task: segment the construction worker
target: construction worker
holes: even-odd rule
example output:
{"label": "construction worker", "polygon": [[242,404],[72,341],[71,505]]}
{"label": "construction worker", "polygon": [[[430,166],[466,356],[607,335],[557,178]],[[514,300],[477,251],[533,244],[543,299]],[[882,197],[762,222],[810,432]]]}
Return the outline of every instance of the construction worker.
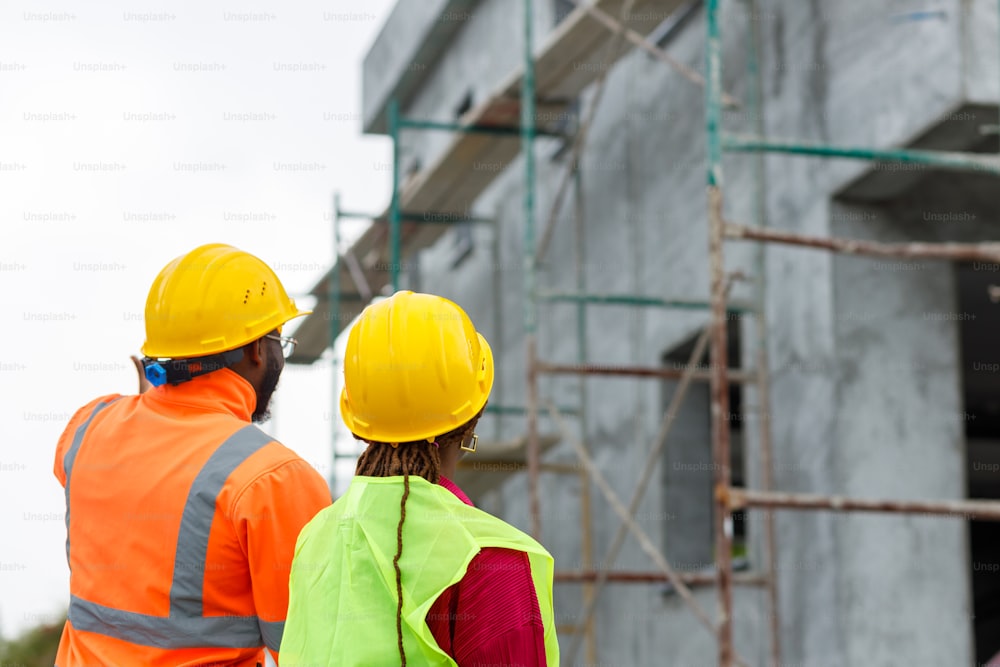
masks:
{"label": "construction worker", "polygon": [[304,524],[332,501],[325,481],[307,462],[250,423],[267,419],[269,402],[284,365],[283,348],[295,342],[280,335],[284,323],[305,313],[289,298],[274,272],[262,260],[224,244],[204,245],[170,262],[154,280],[145,307],[144,373],[153,387],[138,395],[106,395],[89,403],[74,414],[57,445],[54,473],[65,488],[71,601],[56,660],[58,667],[89,665],[262,665],[265,645],[277,661],[287,606],[288,580],[295,540]]}
{"label": "construction worker", "polygon": [[559,665],[552,604],[553,559],[540,544],[512,526],[478,509],[451,480],[463,451],[475,451],[478,438],[473,432],[493,386],[494,368],[491,348],[459,306],[441,297],[404,291],[366,308],[349,334],[344,364],[345,384],[340,401],[341,416],[357,439],[368,442],[346,494],[317,516],[301,531],[291,572],[289,612],[281,649],[285,666],[458,665]]}

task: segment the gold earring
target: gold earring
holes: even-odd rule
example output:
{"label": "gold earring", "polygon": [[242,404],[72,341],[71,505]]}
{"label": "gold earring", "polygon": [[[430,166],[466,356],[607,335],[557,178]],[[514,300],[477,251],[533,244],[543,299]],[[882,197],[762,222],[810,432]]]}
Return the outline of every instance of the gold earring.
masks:
{"label": "gold earring", "polygon": [[478,441],[478,435],[473,433],[471,444],[471,446],[466,446],[463,442],[460,446],[460,450],[468,452],[475,452],[477,447]]}

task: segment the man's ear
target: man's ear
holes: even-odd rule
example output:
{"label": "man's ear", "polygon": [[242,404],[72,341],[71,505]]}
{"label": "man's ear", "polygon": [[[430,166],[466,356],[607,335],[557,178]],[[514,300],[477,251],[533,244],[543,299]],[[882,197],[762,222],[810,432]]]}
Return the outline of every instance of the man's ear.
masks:
{"label": "man's ear", "polygon": [[245,346],[244,358],[249,361],[252,365],[257,366],[263,364],[263,358],[262,345],[263,339],[258,339]]}

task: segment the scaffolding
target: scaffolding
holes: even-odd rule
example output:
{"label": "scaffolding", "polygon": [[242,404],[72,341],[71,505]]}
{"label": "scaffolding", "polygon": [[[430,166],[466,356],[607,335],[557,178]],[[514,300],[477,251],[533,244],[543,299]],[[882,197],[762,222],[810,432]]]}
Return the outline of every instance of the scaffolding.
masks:
{"label": "scaffolding", "polygon": [[[535,214],[535,186],[534,144],[538,137],[568,138],[562,128],[571,112],[572,100],[596,79],[600,90],[614,61],[622,55],[622,42],[632,43],[678,70],[686,79],[705,85],[701,76],[676,61],[644,37],[660,22],[659,16],[682,5],[684,0],[600,0],[578,8],[567,16],[539,52],[535,54],[530,0],[524,2],[523,62],[491,98],[465,113],[458,122],[449,123],[404,117],[397,98],[388,100],[386,126],[392,141],[392,197],[386,212],[375,215],[341,209],[339,196],[334,196],[334,266],[312,293],[328,311],[322,317],[309,319],[296,333],[301,342],[322,334],[332,349],[341,330],[382,289],[399,290],[405,249],[411,254],[434,243],[451,225],[471,222],[491,224],[492,219],[471,215],[471,203],[519,153],[525,158],[524,314],[522,327],[527,341],[529,382],[526,405],[487,405],[487,414],[524,414],[529,424],[527,434],[478,467],[506,472],[527,468],[531,498],[532,533],[540,536],[540,508],[537,487],[540,472],[578,476],[583,489],[589,486],[588,472],[580,467],[540,462],[542,450],[556,442],[556,438],[539,436],[537,378],[540,373],[632,373],[627,369],[585,366],[583,305],[600,297],[553,293],[540,296],[536,287]],[[577,301],[578,365],[572,367],[541,363],[534,359],[538,301]],[[581,582],[589,604],[589,592],[606,580],[634,582],[663,580],[657,573],[595,573],[593,569],[589,493],[581,501],[582,571],[556,572],[556,581]],[[434,163],[402,182],[400,154],[400,134],[409,131],[441,131],[454,133],[454,140]],[[373,223],[349,249],[341,249],[341,220],[352,218],[370,219]],[[591,662],[596,662],[594,624],[590,622],[556,628],[586,638]],[[571,164],[575,164],[596,105],[595,100],[582,127],[573,136]],[[707,303],[668,302],[632,297],[628,303],[705,309]],[[584,418],[585,399],[579,406],[552,407],[553,414]],[[576,68],[570,63],[603,52],[600,68]],[[333,429],[334,476],[338,460],[356,458],[355,451],[341,452]],[[683,580],[704,584],[705,575],[691,574],[669,580],[683,587]],[[554,209],[541,247],[546,246],[559,205]],[[577,170],[567,170],[560,201]],[[477,162],[499,168],[471,171],[468,166]],[[315,355],[290,361],[307,364],[319,358]],[[577,254],[578,279],[582,281],[582,254]],[[667,371],[662,377],[681,377],[681,371]],[[615,35],[610,45],[605,43],[608,29]],[[492,448],[483,445],[479,460]],[[706,382],[709,375],[699,372],[698,379]],[[334,353],[332,360],[335,375],[338,361]],[[333,415],[338,410],[334,395]]]}
{"label": "scaffolding", "polygon": [[[749,586],[766,590],[771,667],[781,665],[780,623],[776,576],[778,551],[773,512],[778,509],[908,513],[967,519],[1000,520],[1000,501],[907,501],[775,492],[774,488],[767,347],[765,242],[864,256],[1000,262],[1000,243],[883,243],[844,238],[822,238],[767,228],[763,155],[774,153],[892,163],[917,163],[942,169],[1000,175],[1000,156],[940,151],[844,147],[771,139],[763,134],[758,22],[748,21],[747,100],[739,101],[722,91],[720,0],[705,0],[705,79],[677,62],[646,38],[650,26],[628,26],[628,18],[640,7],[680,9],[681,1],[581,0],[539,54],[534,48],[532,0],[523,0],[523,65],[495,96],[453,124],[403,118],[397,99],[388,104],[388,128],[393,144],[393,188],[390,206],[382,215],[368,215],[342,210],[338,198],[334,202],[334,265],[317,295],[329,299],[328,341],[331,348],[341,330],[385,284],[398,290],[404,251],[430,246],[453,223],[493,221],[471,215],[469,205],[495,177],[496,171],[460,174],[456,156],[485,155],[505,167],[519,154],[523,155],[523,330],[526,359],[526,398],[524,406],[488,406],[487,413],[525,415],[527,434],[504,462],[518,468],[525,457],[532,535],[542,535],[539,477],[542,472],[579,475],[585,491],[581,493],[581,569],[555,572],[555,581],[580,583],[584,588],[582,622],[558,630],[575,635],[564,655],[570,665],[585,639],[589,663],[598,661],[592,618],[605,583],[669,583],[696,617],[717,638],[719,666],[750,665],[733,648],[733,586]],[[617,61],[626,42],[668,64],[692,82],[704,86],[710,288],[710,301],[669,300],[642,295],[588,293],[582,268],[585,258],[579,158],[610,67],[590,79],[576,71],[572,81],[555,67],[566,44],[596,52],[594,26],[611,35],[604,58],[609,64]],[[714,573],[678,573],[634,518],[689,388],[693,382],[709,382],[711,402],[715,564]],[[630,500],[620,498],[594,463],[586,442],[574,435],[565,418],[586,419],[586,377],[621,376],[678,380]],[[605,305],[706,311],[708,326],[697,338],[686,365],[677,369],[592,364],[586,350],[585,308]],[[537,236],[535,142],[538,136],[564,136],[560,127],[539,124],[539,71],[545,78],[545,90],[559,89],[565,99],[594,84],[592,103],[573,138],[568,165],[541,237]],[[760,473],[758,488],[736,488],[732,484],[729,384],[740,383],[756,388]],[[539,288],[537,275],[564,200],[574,188],[576,292],[558,292]],[[538,306],[556,302],[576,304],[577,364],[557,364],[538,358]],[[739,225],[725,218],[722,160],[725,151],[756,154],[753,225]],[[414,130],[455,132],[458,136],[441,159],[406,184],[400,181],[400,133]],[[736,573],[733,568],[733,511],[763,510],[762,562],[758,572]],[[728,297],[734,281],[743,278],[725,270],[725,241],[755,241],[751,303],[735,303]],[[592,561],[590,482],[602,494],[622,522],[598,567]],[[751,369],[729,368],[727,319],[752,318],[756,336]],[[557,406],[539,396],[539,377],[546,374],[580,376],[580,407]],[[553,442],[539,435],[539,416],[546,416],[576,453],[581,467],[543,463],[543,447]],[[656,571],[640,572],[611,569],[629,533],[656,566]],[[746,104],[757,125],[754,137],[727,133],[722,126],[722,109]],[[351,217],[370,218],[374,223],[350,250],[341,249],[340,219]],[[715,586],[718,599],[718,618],[713,620],[690,593],[693,586]],[[359,258],[370,251],[383,258],[381,272]],[[743,0],[755,16],[757,0]],[[547,110],[563,114],[565,101]],[[334,440],[334,458],[356,456],[339,452]],[[710,370],[700,367],[707,352]]]}

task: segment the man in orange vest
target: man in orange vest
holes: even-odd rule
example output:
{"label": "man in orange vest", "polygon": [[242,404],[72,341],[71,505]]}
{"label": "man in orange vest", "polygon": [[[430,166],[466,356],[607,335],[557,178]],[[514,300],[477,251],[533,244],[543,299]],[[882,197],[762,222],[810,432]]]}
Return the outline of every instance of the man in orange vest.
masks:
{"label": "man in orange vest", "polygon": [[223,244],[201,246],[167,265],[153,283],[146,304],[143,367],[152,388],[136,396],[106,395],[78,409],[57,443],[54,472],[65,488],[67,539],[71,600],[56,662],[59,667],[90,665],[263,665],[265,645],[277,661],[287,609],[289,573],[296,539],[302,527],[332,500],[324,479],[306,462],[252,424],[268,418],[268,404],[294,340],[280,336],[284,323],[309,312],[298,309],[272,270],[258,258]]}

